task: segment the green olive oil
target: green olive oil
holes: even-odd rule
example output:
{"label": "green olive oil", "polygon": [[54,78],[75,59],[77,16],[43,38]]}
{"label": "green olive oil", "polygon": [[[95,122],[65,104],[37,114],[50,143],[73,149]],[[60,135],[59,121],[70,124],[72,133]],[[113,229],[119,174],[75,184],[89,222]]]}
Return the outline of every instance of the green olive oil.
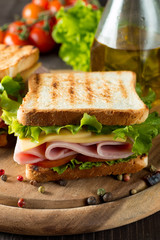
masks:
{"label": "green olive oil", "polygon": [[[155,45],[151,49],[147,47],[147,42],[144,47],[144,37],[147,37],[146,33],[142,34],[142,36],[139,36],[137,29],[132,29],[131,36],[128,33],[126,38],[123,34],[127,29],[120,29],[123,36],[123,42],[119,39],[116,44],[116,48],[110,47],[101,43],[95,38],[91,51],[91,71],[110,71],[123,70],[127,70],[135,72],[137,76],[137,80],[142,86],[145,94],[147,92],[148,88],[152,88],[156,93],[157,99],[160,99],[160,40],[160,35],[155,35],[156,42],[154,41]],[[143,39],[141,43],[139,39]],[[148,47],[150,44],[148,40]],[[153,39],[153,34],[152,37]]]}

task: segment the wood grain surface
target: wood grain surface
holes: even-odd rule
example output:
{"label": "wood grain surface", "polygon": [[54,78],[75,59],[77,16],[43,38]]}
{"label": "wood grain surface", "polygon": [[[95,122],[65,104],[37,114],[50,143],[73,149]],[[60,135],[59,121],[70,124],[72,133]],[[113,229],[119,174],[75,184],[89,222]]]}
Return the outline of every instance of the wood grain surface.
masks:
{"label": "wood grain surface", "polygon": [[[131,180],[128,182],[119,181],[111,176],[86,179],[73,180],[69,181],[65,187],[60,186],[56,183],[43,183],[46,192],[42,194],[38,192],[38,187],[32,185],[26,180],[22,182],[17,181],[16,177],[20,174],[25,176],[25,166],[19,165],[13,161],[13,149],[14,141],[9,141],[10,145],[6,148],[0,148],[0,158],[1,168],[5,169],[8,178],[6,182],[0,181],[0,204],[1,202],[0,209],[1,214],[0,223],[0,231],[10,232],[11,233],[39,235],[47,235],[78,234],[88,232],[98,231],[118,227],[133,222],[150,215],[160,210],[160,184],[148,188],[144,178],[149,172],[147,168],[138,173],[132,175]],[[86,206],[86,200],[89,196],[93,196],[97,197],[96,193],[98,188],[103,188],[107,191],[113,193],[113,201],[108,203],[100,204],[93,206]],[[149,163],[160,169],[160,147],[160,136],[153,141],[153,146],[150,153],[149,159]],[[17,207],[18,198],[24,198],[26,203],[25,208],[21,209]],[[134,188],[139,192],[135,195],[130,196],[130,190]]]}
{"label": "wood grain surface", "polygon": [[[22,231],[22,235],[3,233],[2,231],[0,234],[0,239],[3,240],[31,240],[52,240],[50,239],[59,240],[160,240],[160,212],[158,212],[151,216],[134,223],[113,229],[105,231],[100,231],[100,232],[84,234],[64,236],[64,232],[62,236],[53,236],[47,237],[39,236],[24,236]],[[13,21],[15,14],[20,14],[23,7],[26,3],[30,2],[30,0],[0,0],[0,25],[4,24],[4,23]],[[52,53],[45,55],[41,56],[41,60],[46,67],[55,69],[68,68],[57,56],[58,51],[57,50]],[[1,214],[1,216],[5,218],[5,215]],[[14,218],[15,222],[17,220]]]}

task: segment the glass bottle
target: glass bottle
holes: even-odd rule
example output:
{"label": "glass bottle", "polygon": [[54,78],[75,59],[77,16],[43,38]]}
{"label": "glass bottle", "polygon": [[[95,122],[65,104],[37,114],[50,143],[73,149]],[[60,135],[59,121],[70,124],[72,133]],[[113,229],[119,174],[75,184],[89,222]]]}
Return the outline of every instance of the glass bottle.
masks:
{"label": "glass bottle", "polygon": [[155,91],[158,99],[160,99],[160,0],[108,0],[96,33],[94,42],[91,49],[91,71],[103,71],[126,70],[134,71],[137,75],[137,80],[143,87],[145,93],[150,86]]}

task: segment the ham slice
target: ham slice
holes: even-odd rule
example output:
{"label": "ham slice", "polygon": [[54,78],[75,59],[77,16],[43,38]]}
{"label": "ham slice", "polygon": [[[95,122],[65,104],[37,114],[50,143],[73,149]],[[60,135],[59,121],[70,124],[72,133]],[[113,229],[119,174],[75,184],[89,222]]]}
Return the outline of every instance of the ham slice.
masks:
{"label": "ham slice", "polygon": [[81,154],[87,156],[95,158],[110,160],[125,158],[130,156],[133,154],[131,150],[132,149],[132,145],[130,143],[126,142],[107,141],[90,143],[79,144],[79,143],[60,142],[54,141],[56,142],[50,142],[46,143],[34,148],[23,152],[20,148],[19,139],[17,141],[16,149],[15,147],[14,159],[17,163],[22,164],[30,164],[42,161],[46,159],[51,161],[56,160],[77,154]]}

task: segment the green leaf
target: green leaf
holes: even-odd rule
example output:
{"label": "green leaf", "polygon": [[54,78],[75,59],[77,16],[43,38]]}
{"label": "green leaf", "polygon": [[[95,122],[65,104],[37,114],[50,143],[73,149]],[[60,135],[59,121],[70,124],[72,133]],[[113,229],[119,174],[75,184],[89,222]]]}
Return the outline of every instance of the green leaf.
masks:
{"label": "green leaf", "polygon": [[79,169],[81,170],[90,169],[93,167],[98,167],[102,165],[102,163],[100,162],[82,162],[75,159],[72,159],[70,162],[64,165],[57,167],[50,168],[53,169],[51,170],[58,172],[56,173],[61,174],[63,173],[69,168],[73,169],[77,166],[75,165],[79,165]]}
{"label": "green leaf", "polygon": [[72,66],[76,70],[89,71],[90,67],[90,49],[93,42],[96,30],[102,14],[102,9],[93,10],[91,5],[87,5],[82,1],[77,1],[75,5],[68,9],[61,8],[59,12],[58,12],[56,16],[59,21],[54,28],[52,35],[55,41],[61,44],[59,55],[67,64]]}
{"label": "green leaf", "polygon": [[148,94],[144,96],[143,93],[141,85],[138,83],[136,85],[136,91],[139,96],[143,102],[147,105],[150,110],[152,106],[152,104],[155,100],[156,99],[156,95],[154,91],[150,88],[149,87]]}

